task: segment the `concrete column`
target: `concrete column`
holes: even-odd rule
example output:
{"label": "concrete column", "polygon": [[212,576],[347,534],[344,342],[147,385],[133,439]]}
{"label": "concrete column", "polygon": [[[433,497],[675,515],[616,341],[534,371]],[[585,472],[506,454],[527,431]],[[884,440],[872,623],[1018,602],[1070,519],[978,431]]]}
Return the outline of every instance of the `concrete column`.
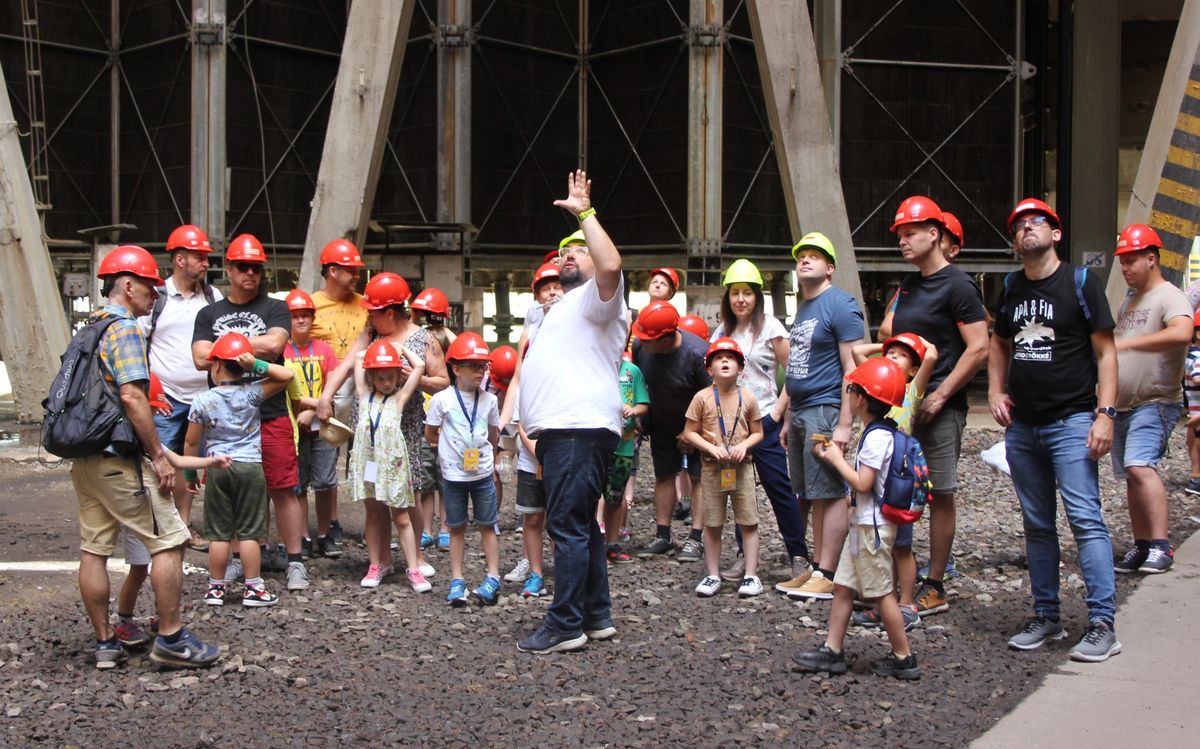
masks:
{"label": "concrete column", "polygon": [[841,30],[842,0],[813,0],[813,29],[820,74],[830,120],[832,135],[835,146],[840,146],[840,113],[841,79],[840,70],[842,46]]}
{"label": "concrete column", "polygon": [[366,235],[368,219],[372,209],[388,127],[394,106],[397,83],[405,51],[415,0],[355,0],[351,7],[338,71],[306,240],[299,282],[301,289],[318,287],[320,249],[330,240],[341,237],[349,238],[361,247]]}
{"label": "concrete column", "polygon": [[190,211],[190,221],[206,231],[216,250],[225,247],[226,166],[226,46],[227,32],[226,0],[193,0],[192,26],[190,32],[192,55],[192,131]]}
{"label": "concrete column", "polygon": [[486,289],[482,287],[468,287],[463,288],[462,296],[463,312],[463,331],[470,330],[482,334],[484,322],[484,296]]}
{"label": "concrete column", "polygon": [[720,320],[720,302],[725,289],[720,286],[695,286],[687,289],[689,313],[700,316],[709,326],[711,331]]}
{"label": "concrete column", "polygon": [[1070,206],[1056,206],[1065,212],[1064,219],[1070,243],[1071,263],[1082,264],[1085,251],[1104,253],[1105,267],[1095,269],[1106,274],[1117,232],[1119,126],[1120,116],[1120,94],[1121,25],[1119,4],[1110,2],[1074,2],[1074,48],[1072,82],[1071,167],[1071,185]]}
{"label": "concrete column", "polygon": [[723,109],[723,0],[690,0],[688,151],[687,242],[689,256],[720,256],[722,225],[721,209]]}
{"label": "concrete column", "polygon": [[42,229],[13,111],[6,87],[0,85],[0,353],[4,358],[13,390],[17,420],[22,423],[41,421],[40,403],[59,368],[59,357],[65,351],[70,335],[53,266],[43,238]]}
{"label": "concrete column", "polygon": [[[438,222],[468,222],[471,210],[471,65],[473,38],[471,31],[471,4],[469,0],[438,0],[438,28],[435,36],[438,70],[437,90],[438,94]],[[458,235],[439,235],[439,249],[458,250]]]}

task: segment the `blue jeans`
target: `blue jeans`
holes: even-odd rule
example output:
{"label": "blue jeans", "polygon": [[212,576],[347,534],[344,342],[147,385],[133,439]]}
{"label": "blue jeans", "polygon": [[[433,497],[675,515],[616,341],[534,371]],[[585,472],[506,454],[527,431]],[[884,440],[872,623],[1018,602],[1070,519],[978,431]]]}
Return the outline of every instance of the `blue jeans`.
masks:
{"label": "blue jeans", "polygon": [[159,439],[163,446],[179,454],[183,455],[185,438],[189,423],[188,416],[191,406],[164,393],[164,398],[172,407],[172,412],[168,415],[162,415],[155,411],[153,417]]}
{"label": "blue jeans", "polygon": [[[788,470],[787,455],[779,440],[781,424],[775,422],[768,413],[762,416],[763,440],[752,452],[752,457],[759,479],[771,504],[780,534],[785,544],[789,557],[802,556],[806,558],[810,556],[805,540],[806,525],[804,516],[800,509],[798,498],[792,491]],[[734,526],[738,549],[742,548],[741,526]]]}
{"label": "blue jeans", "polygon": [[1111,539],[1102,516],[1099,495],[1097,462],[1088,458],[1087,436],[1096,415],[1081,411],[1049,424],[1035,425],[1017,420],[1007,429],[1005,439],[1008,462],[1012,468],[1012,480],[1022,508],[1029,571],[1035,613],[1046,618],[1059,619],[1059,578],[1060,546],[1056,526],[1056,485],[1062,496],[1065,513],[1077,546],[1081,571],[1087,590],[1085,601],[1089,609],[1089,620],[1103,620],[1111,624],[1115,616],[1115,585]]}
{"label": "blue jeans", "polygon": [[1169,438],[1180,417],[1182,405],[1178,403],[1148,403],[1117,414],[1115,421],[1111,454],[1114,475],[1118,480],[1127,478],[1126,467],[1144,467],[1157,468],[1166,451]]}
{"label": "blue jeans", "polygon": [[498,504],[494,478],[489,475],[474,481],[460,482],[443,479],[442,488],[444,507],[444,522],[448,528],[456,528],[464,526],[468,523],[468,500],[472,507],[476,524],[490,527],[498,521]]}
{"label": "blue jeans", "polygon": [[545,618],[545,628],[560,635],[579,635],[583,630],[611,626],[611,611],[605,541],[595,520],[596,504],[603,492],[610,464],[619,440],[618,435],[605,429],[581,429],[577,430],[544,430],[537,435],[536,456],[543,469],[543,480],[546,496],[546,530],[554,543],[555,577],[554,598]]}

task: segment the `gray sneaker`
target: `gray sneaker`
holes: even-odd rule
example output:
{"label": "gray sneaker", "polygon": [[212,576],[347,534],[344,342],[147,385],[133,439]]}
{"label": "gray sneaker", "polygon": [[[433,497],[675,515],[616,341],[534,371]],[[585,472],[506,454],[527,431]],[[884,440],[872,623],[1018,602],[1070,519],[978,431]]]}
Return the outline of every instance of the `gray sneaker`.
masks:
{"label": "gray sneaker", "polygon": [[225,584],[231,584],[244,577],[244,568],[240,557],[231,557],[226,567],[224,578]]}
{"label": "gray sneaker", "polygon": [[1103,662],[1112,656],[1120,653],[1122,648],[1121,643],[1117,640],[1113,626],[1102,620],[1095,620],[1090,623],[1086,632],[1070,654],[1071,660],[1090,662]]}
{"label": "gray sneaker", "polygon": [[305,567],[302,562],[292,562],[288,564],[287,573],[287,591],[294,591],[303,590],[309,587],[309,578]]}
{"label": "gray sneaker", "polygon": [[745,576],[745,561],[743,555],[739,553],[730,567],[720,572],[720,576],[723,580],[731,582],[740,582]]}
{"label": "gray sneaker", "polygon": [[685,541],[675,558],[680,561],[698,561],[702,558],[704,549],[703,544],[699,541],[690,538]]}
{"label": "gray sneaker", "polygon": [[1011,648],[1021,650],[1035,650],[1050,640],[1058,640],[1066,638],[1068,635],[1059,622],[1054,622],[1040,616],[1035,616],[1029,620],[1021,631],[1014,635],[1008,640],[1008,644]]}
{"label": "gray sneaker", "polygon": [[660,537],[655,537],[650,543],[637,552],[637,557],[642,558],[652,558],[650,557],[669,555],[675,551],[675,546],[673,542],[668,539],[664,539]]}

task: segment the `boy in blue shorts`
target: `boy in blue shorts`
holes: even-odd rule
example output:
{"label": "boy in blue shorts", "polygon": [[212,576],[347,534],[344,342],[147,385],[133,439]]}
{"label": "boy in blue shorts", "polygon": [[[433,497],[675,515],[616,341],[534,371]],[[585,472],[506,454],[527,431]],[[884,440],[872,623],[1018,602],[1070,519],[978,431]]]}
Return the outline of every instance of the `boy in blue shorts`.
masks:
{"label": "boy in blue shorts", "polygon": [[493,453],[498,443],[500,422],[498,399],[481,387],[490,359],[490,351],[481,337],[474,333],[462,333],[449,347],[446,358],[452,369],[454,384],[431,397],[425,423],[425,437],[436,450],[441,471],[445,521],[450,530],[450,551],[452,578],[446,603],[456,607],[465,605],[468,599],[463,570],[465,551],[465,527],[468,521],[468,499],[473,504],[475,524],[479,530],[487,568],[485,579],[472,594],[480,604],[491,605],[496,604],[501,584],[499,569],[499,545],[494,526],[498,517]]}

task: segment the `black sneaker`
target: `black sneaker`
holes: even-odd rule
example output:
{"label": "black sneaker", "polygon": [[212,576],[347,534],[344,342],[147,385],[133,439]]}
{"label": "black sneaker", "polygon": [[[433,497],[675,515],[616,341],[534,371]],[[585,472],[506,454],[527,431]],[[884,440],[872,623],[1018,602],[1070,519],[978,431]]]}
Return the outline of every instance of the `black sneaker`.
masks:
{"label": "black sneaker", "polygon": [[691,504],[690,500],[680,500],[674,509],[673,514],[673,519],[677,521],[684,521],[689,519],[691,515]]}
{"label": "black sneaker", "polygon": [[675,558],[680,561],[698,561],[703,557],[704,551],[703,545],[700,541],[690,538],[685,541]]}
{"label": "black sneaker", "polygon": [[1114,561],[1114,571],[1117,573],[1130,573],[1137,572],[1147,558],[1149,551],[1140,549],[1136,546],[1129,549],[1122,558]]}
{"label": "black sneaker", "polygon": [[802,651],[792,655],[793,670],[805,672],[827,672],[832,675],[845,673],[848,667],[845,658],[844,652],[836,653],[827,646],[823,644],[819,649],[810,651]]}
{"label": "black sneaker", "polygon": [[1196,495],[1200,495],[1200,477],[1190,477],[1185,487],[1185,492]]}
{"label": "black sneaker", "polygon": [[642,558],[649,558],[657,556],[663,556],[672,554],[676,547],[672,541],[659,537],[655,537],[650,543],[637,552],[637,557]]}
{"label": "black sneaker", "polygon": [[1138,568],[1139,572],[1150,574],[1158,574],[1167,572],[1173,566],[1173,553],[1169,550],[1165,551],[1156,547],[1151,547],[1143,562]]}
{"label": "black sneaker", "polygon": [[314,552],[314,541],[310,538],[306,537],[302,539],[302,559],[307,560],[313,556]]}
{"label": "black sneaker", "polygon": [[339,521],[334,520],[330,522],[329,530],[327,536],[331,538],[334,544],[340,548],[343,544],[343,530]]}
{"label": "black sneaker", "polygon": [[543,626],[532,634],[517,643],[518,651],[540,654],[571,651],[583,647],[588,641],[586,634],[568,635],[555,633]]}
{"label": "black sneaker", "polygon": [[333,540],[330,534],[320,536],[315,540],[314,550],[317,555],[329,558],[339,558],[342,554],[342,550]]}
{"label": "black sneaker", "polygon": [[871,662],[871,671],[877,675],[891,677],[903,680],[915,680],[920,678],[920,671],[914,654],[911,653],[903,659],[898,658],[893,651],[887,657]]}

